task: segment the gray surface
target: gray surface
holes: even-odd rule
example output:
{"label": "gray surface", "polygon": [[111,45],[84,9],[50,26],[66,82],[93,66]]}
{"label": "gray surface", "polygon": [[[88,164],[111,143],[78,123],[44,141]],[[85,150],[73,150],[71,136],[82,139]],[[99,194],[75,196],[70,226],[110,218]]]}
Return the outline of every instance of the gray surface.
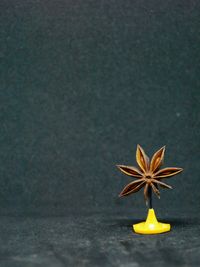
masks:
{"label": "gray surface", "polygon": [[[1,267],[42,267],[91,266],[104,266],[143,267],[147,266],[152,267],[156,266],[165,267],[169,266],[176,267],[195,267],[199,266],[200,260],[200,254],[199,237],[197,233],[200,231],[199,218],[188,219],[186,216],[176,216],[163,220],[172,223],[172,231],[166,234],[148,236],[138,235],[132,232],[132,223],[139,221],[132,216],[104,214],[105,215],[93,214],[88,216],[81,216],[30,218],[11,218],[7,217],[1,218],[0,227],[0,231],[1,241],[0,245],[1,253],[1,259],[0,263]],[[141,216],[140,220],[145,217]]]}
{"label": "gray surface", "polygon": [[[199,174],[200,120],[200,81],[199,77],[200,47],[200,2],[196,0],[187,1],[121,0],[61,0],[57,1],[41,0],[0,0],[1,45],[0,52],[0,204],[0,266],[18,267],[47,266],[134,266],[199,266],[199,229],[197,216],[200,208],[199,194],[200,190]],[[145,211],[142,193],[128,198],[118,199],[118,194],[130,179],[119,173],[114,164],[135,164],[135,151],[137,143],[141,144],[150,155],[161,146],[167,145],[165,166],[173,165],[184,168],[184,172],[175,178],[167,180],[176,190],[161,192],[161,201],[153,201],[157,212],[163,218],[175,223],[173,233],[153,237],[132,235],[130,221],[144,217]]]}
{"label": "gray surface", "polygon": [[[138,142],[151,154],[157,149],[166,144],[166,165],[173,165],[185,168],[184,173],[170,181],[177,191],[163,194],[163,201],[169,210],[171,205],[190,208],[192,204],[199,209],[199,192],[200,188],[199,177],[200,113],[199,74],[199,1],[125,1],[118,0],[114,1],[25,1],[1,1],[0,6],[2,31],[1,38],[2,47],[1,51],[0,144],[0,214],[29,214],[42,213],[59,215],[68,212],[84,212],[88,209],[127,206],[136,208],[144,204],[142,196],[123,201],[117,201],[117,196],[128,180],[115,168],[115,164],[135,164],[135,150]],[[192,197],[185,196],[192,191]]]}

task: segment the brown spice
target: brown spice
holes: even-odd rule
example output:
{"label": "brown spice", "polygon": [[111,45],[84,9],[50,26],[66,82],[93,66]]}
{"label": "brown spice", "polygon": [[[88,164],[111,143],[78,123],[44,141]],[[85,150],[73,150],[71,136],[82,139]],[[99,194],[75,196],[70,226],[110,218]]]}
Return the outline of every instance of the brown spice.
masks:
{"label": "brown spice", "polygon": [[147,203],[149,189],[152,189],[159,199],[160,197],[160,192],[158,188],[159,186],[164,188],[171,189],[173,188],[171,186],[161,181],[162,179],[166,178],[171,177],[179,173],[184,170],[182,168],[174,167],[168,167],[160,170],[160,168],[163,162],[165,150],[165,146],[160,149],[155,153],[150,161],[148,156],[146,155],[144,151],[140,145],[138,144],[136,154],[136,159],[139,169],[135,167],[122,165],[117,165],[118,168],[124,173],[129,176],[136,177],[137,179],[125,186],[125,187],[119,195],[120,196],[127,196],[133,193],[137,192],[144,187],[144,196]]}

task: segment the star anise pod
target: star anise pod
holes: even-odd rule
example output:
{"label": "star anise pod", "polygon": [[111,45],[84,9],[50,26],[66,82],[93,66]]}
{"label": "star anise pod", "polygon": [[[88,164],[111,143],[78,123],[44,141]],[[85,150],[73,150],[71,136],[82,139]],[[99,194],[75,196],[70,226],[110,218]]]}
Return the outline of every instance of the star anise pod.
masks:
{"label": "star anise pod", "polygon": [[144,187],[144,196],[147,203],[147,201],[149,196],[149,192],[153,191],[160,199],[160,195],[159,186],[168,189],[172,189],[171,186],[161,181],[162,179],[166,178],[171,177],[179,173],[184,169],[180,168],[174,167],[169,167],[161,169],[160,168],[163,162],[165,150],[165,146],[160,149],[155,153],[150,161],[148,156],[146,155],[144,151],[140,145],[138,144],[136,154],[136,160],[139,167],[140,168],[132,167],[133,166],[117,165],[117,166],[122,172],[129,176],[138,178],[127,185],[125,187],[122,191],[119,196],[126,196],[132,193],[138,192],[142,188]]}

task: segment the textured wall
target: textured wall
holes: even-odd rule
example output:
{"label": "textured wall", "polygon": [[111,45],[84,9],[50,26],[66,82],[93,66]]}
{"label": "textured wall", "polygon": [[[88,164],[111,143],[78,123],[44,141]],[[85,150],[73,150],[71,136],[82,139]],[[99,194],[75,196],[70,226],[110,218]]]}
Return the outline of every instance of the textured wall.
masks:
{"label": "textured wall", "polygon": [[199,70],[200,48],[199,1],[135,1],[131,0],[93,1],[70,0],[62,1],[1,1],[0,6],[2,31],[0,57],[1,61],[0,114],[0,213],[31,213],[62,214],[66,212],[88,212],[112,208],[117,210],[130,208],[134,210],[144,206],[142,193],[120,201],[116,196],[130,179],[122,175],[115,167],[115,163],[134,164],[136,146],[138,142],[151,154],[162,145],[167,144],[166,165],[173,165],[185,168],[185,172],[169,181],[175,188],[173,192],[163,191],[160,200],[157,204],[161,209],[165,204],[167,209],[172,206],[186,209],[197,208],[199,204],[199,160],[200,108]]}

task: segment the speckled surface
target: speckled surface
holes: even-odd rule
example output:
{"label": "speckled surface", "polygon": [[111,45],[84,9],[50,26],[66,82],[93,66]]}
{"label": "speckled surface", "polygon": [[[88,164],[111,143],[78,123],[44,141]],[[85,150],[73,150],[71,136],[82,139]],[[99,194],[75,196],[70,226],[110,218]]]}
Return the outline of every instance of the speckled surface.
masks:
{"label": "speckled surface", "polygon": [[104,215],[95,214],[86,216],[78,216],[33,218],[29,217],[23,218],[5,217],[1,218],[0,225],[0,234],[1,238],[0,247],[1,251],[0,264],[3,267],[56,267],[79,266],[104,266],[143,267],[147,266],[151,267],[158,266],[165,267],[169,266],[176,267],[195,267],[199,266],[200,260],[200,246],[198,234],[200,230],[199,217],[187,218],[184,216],[177,216],[163,219],[172,223],[172,231],[167,234],[154,235],[150,236],[138,235],[132,232],[132,224],[139,221],[132,216],[112,214]]}

